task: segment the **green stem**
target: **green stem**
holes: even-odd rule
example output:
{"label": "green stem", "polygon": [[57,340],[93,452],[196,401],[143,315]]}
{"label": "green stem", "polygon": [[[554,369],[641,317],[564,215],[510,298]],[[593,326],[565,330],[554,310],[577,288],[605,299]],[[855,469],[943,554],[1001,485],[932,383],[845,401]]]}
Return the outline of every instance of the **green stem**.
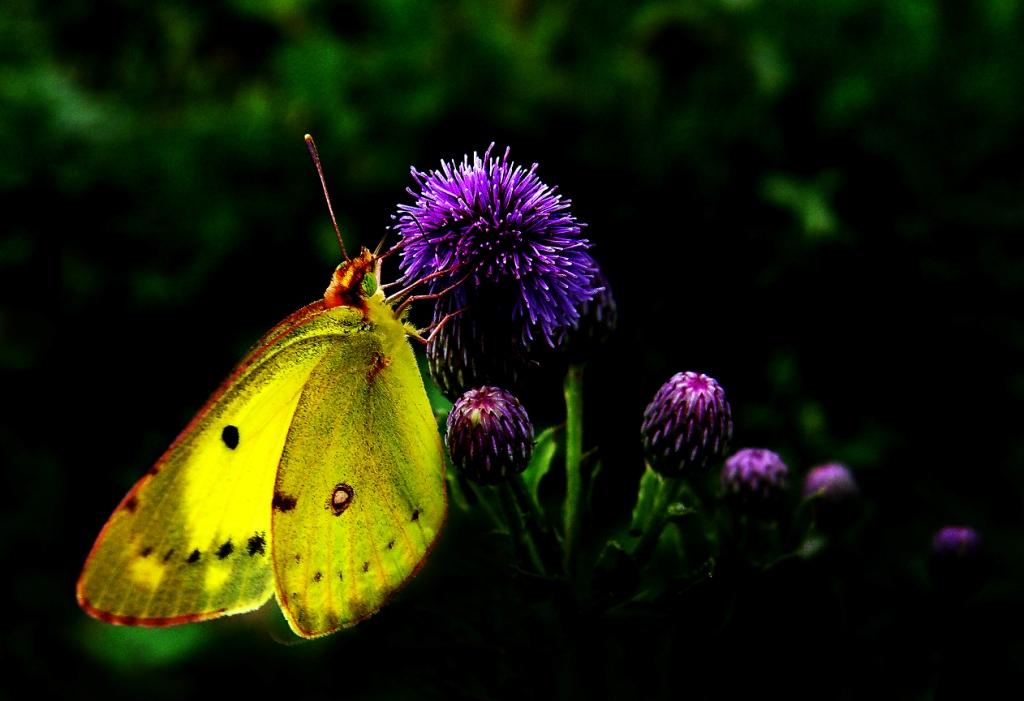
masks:
{"label": "green stem", "polygon": [[502,508],[513,542],[517,560],[523,561],[529,558],[537,572],[544,573],[543,565],[532,540],[524,530],[522,515],[517,505],[510,487],[506,482],[498,486]]}
{"label": "green stem", "polygon": [[464,478],[458,476],[457,481],[457,485],[471,508],[480,508],[486,514],[488,519],[496,528],[501,529],[504,525],[504,520],[501,515],[492,506],[491,500],[487,494],[481,494],[481,490],[486,490],[490,488],[482,487],[473,484]]}
{"label": "green stem", "polygon": [[642,534],[634,550],[634,558],[640,564],[644,563],[653,553],[658,540],[668,521],[668,507],[681,496],[685,489],[685,482],[680,479],[666,479],[659,476],[659,482],[653,505],[647,512],[646,517],[643,524],[636,524],[642,529]]}
{"label": "green stem", "polygon": [[581,498],[582,494],[582,476],[581,471],[583,416],[582,396],[583,368],[577,365],[570,365],[564,383],[564,391],[566,407],[566,442],[565,447],[566,491],[564,514],[565,567],[571,578],[575,570],[580,526],[582,518]]}
{"label": "green stem", "polygon": [[557,569],[561,560],[558,542],[544,518],[539,506],[528,489],[521,475],[516,475],[509,484],[521,511],[525,516],[527,533],[532,540],[538,552],[539,557],[544,566],[540,572],[545,575],[550,571]]}
{"label": "green stem", "polygon": [[512,499],[509,491],[506,485],[502,484],[497,486],[500,502],[505,523],[513,543],[517,559],[520,560],[523,553],[523,540],[522,533],[523,529],[519,513]]}

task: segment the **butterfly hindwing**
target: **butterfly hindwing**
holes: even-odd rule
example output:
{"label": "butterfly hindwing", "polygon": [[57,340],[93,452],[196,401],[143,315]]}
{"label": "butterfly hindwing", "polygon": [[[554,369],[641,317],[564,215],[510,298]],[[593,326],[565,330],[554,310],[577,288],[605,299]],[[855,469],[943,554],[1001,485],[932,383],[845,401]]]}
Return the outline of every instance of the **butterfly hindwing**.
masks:
{"label": "butterfly hindwing", "polygon": [[313,341],[322,304],[314,304],[294,314],[273,329],[242,362],[160,460],[131,490],[106,524],[92,549],[78,584],[78,600],[92,615],[116,623],[162,625],[203,619],[255,609],[267,600],[273,590],[270,562],[270,503],[276,471],[294,412],[307,381],[329,346]]}
{"label": "butterfly hindwing", "polygon": [[304,637],[315,637],[355,623],[377,611],[397,589],[415,573],[433,545],[445,520],[444,463],[440,438],[404,328],[379,301],[369,299],[369,323],[362,322],[344,344],[334,344],[313,372],[298,405],[277,474],[272,519],[272,552],[278,599],[294,631]]}
{"label": "butterfly hindwing", "polygon": [[277,325],[256,345],[147,475],[135,485],[101,531],[78,582],[79,603],[95,617],[121,624],[167,625],[257,609],[274,591],[294,632],[309,638],[323,635],[372,615],[417,571],[438,537],[446,515],[443,449],[406,331],[380,293],[355,305],[311,304]]}

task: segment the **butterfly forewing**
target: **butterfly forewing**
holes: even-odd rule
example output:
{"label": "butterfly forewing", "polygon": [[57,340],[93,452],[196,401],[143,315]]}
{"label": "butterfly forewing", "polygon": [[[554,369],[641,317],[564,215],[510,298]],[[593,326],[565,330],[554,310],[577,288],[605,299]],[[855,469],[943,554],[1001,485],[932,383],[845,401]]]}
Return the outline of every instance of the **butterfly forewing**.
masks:
{"label": "butterfly forewing", "polygon": [[272,546],[277,596],[294,631],[306,637],[315,637],[355,623],[377,611],[397,589],[415,573],[433,545],[443,525],[446,511],[442,446],[411,348],[401,324],[377,300],[369,300],[369,321],[360,321],[345,344],[334,344],[311,375],[299,402],[278,470],[273,500]]}
{"label": "butterfly forewing", "polygon": [[319,304],[300,311],[274,328],[252,351],[155,466],[139,481],[112,515],[94,545],[78,584],[78,600],[91,614],[115,623],[162,625],[202,619],[254,609],[266,601],[273,589],[270,555],[270,504],[277,467],[295,409],[311,373],[330,348],[318,339]]}

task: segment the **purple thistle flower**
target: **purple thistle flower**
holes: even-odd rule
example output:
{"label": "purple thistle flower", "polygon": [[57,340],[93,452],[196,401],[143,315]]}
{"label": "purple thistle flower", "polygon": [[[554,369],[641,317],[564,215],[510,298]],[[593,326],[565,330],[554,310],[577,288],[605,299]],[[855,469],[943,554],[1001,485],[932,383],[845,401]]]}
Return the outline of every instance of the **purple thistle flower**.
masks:
{"label": "purple thistle flower", "polygon": [[725,496],[744,506],[765,506],[775,503],[785,488],[789,470],[778,454],[766,449],[747,448],[739,451],[726,460],[721,473],[721,483]]}
{"label": "purple thistle flower", "polygon": [[523,406],[513,394],[496,387],[486,386],[468,391],[456,402],[448,415],[445,440],[454,466],[462,474],[479,484],[496,484],[526,469],[533,447],[533,426]]}
{"label": "purple thistle flower", "polygon": [[452,271],[430,282],[433,293],[457,284],[440,306],[448,312],[475,306],[483,294],[499,293],[511,317],[515,336],[526,347],[539,338],[551,346],[557,329],[575,325],[583,305],[597,294],[592,281],[598,267],[589,253],[591,243],[580,236],[582,226],[569,211],[570,204],[537,177],[535,164],[526,170],[509,159],[509,148],[501,158],[492,156],[493,143],[482,156],[464,157],[462,163],[441,161],[440,169],[427,172],[410,171],[420,191],[407,190],[415,199],[414,205],[399,205],[394,227],[401,239],[401,270],[407,283],[440,270]]}
{"label": "purple thistle flower", "polygon": [[721,456],[732,433],[731,410],[722,388],[716,380],[706,375],[693,372],[683,372],[675,375],[661,387],[645,410],[641,433],[645,455],[652,469],[668,477],[683,476],[705,469],[710,461]]}

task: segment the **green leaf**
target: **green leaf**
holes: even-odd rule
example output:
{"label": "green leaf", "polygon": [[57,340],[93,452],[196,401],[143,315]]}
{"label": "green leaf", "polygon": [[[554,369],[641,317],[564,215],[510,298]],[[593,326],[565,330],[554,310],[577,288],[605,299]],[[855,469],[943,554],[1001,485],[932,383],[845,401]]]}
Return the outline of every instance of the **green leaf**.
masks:
{"label": "green leaf", "polygon": [[681,501],[674,501],[668,505],[666,512],[667,518],[672,521],[676,521],[687,516],[698,513],[697,509],[686,505]]}
{"label": "green leaf", "polygon": [[539,502],[539,486],[542,479],[550,470],[554,456],[557,452],[558,444],[557,435],[562,430],[562,426],[548,427],[536,437],[533,454],[530,463],[522,476],[528,490],[535,502]]}
{"label": "green leaf", "polygon": [[594,488],[603,468],[603,464],[599,459],[594,465],[592,470],[590,470],[586,484],[586,501],[588,508],[592,505],[593,501]]}
{"label": "green leaf", "polygon": [[657,500],[657,496],[662,488],[663,478],[651,469],[650,466],[646,466],[645,471],[640,481],[636,503],[633,510],[630,531],[643,531],[650,523]]}
{"label": "green leaf", "polygon": [[500,533],[508,534],[508,525],[502,515],[502,509],[499,496],[500,490],[493,486],[478,485],[463,476],[455,474],[449,484],[455,484],[468,507],[469,511],[484,514],[488,522]]}
{"label": "green leaf", "polygon": [[461,510],[465,511],[469,511],[471,507],[466,495],[463,491],[459,480],[455,472],[452,468],[449,461],[445,475],[448,486],[449,494],[449,501]]}
{"label": "green leaf", "polygon": [[810,559],[815,557],[823,551],[827,544],[827,540],[824,536],[811,535],[805,539],[798,548],[796,554],[800,557],[806,559]]}
{"label": "green leaf", "polygon": [[640,584],[639,568],[627,550],[615,539],[606,543],[595,564],[593,572],[593,595],[600,606],[609,606],[632,595]]}

